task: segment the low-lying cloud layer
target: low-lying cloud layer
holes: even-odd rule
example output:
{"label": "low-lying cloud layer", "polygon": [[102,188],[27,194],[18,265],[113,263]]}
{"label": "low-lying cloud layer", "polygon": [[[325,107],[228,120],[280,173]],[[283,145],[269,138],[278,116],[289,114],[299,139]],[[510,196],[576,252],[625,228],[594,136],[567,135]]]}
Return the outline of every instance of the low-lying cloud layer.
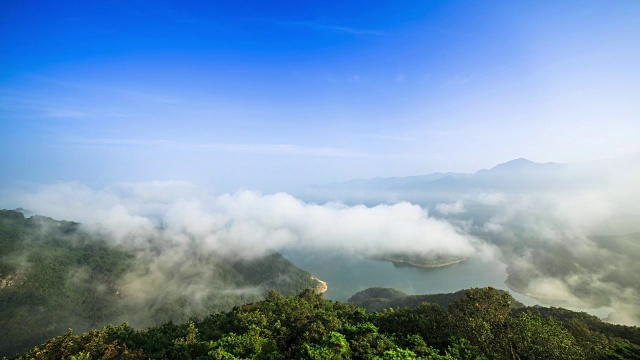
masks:
{"label": "low-lying cloud layer", "polygon": [[[506,204],[488,209],[475,208],[485,215],[492,214],[486,221],[478,223],[472,233],[481,238],[489,240],[500,247],[510,275],[508,283],[520,292],[537,298],[548,304],[559,306],[570,306],[586,308],[605,306],[615,309],[608,319],[613,322],[636,325],[640,324],[640,312],[637,307],[640,302],[640,279],[637,275],[640,271],[640,233],[636,220],[640,215],[636,205],[640,199],[639,194],[630,187],[602,191],[532,194],[505,194]],[[467,206],[472,207],[473,200],[467,200]]]}
{"label": "low-lying cloud layer", "polygon": [[[4,197],[4,208],[25,208],[27,212],[82,223],[82,229],[135,254],[134,268],[116,283],[118,294],[124,298],[120,303],[122,318],[113,321],[126,321],[137,326],[148,326],[172,319],[201,316],[218,309],[210,307],[226,294],[244,296],[248,299],[254,299],[266,290],[258,287],[229,287],[229,262],[258,259],[275,250],[327,251],[352,254],[356,256],[375,256],[392,253],[436,254],[462,256],[492,256],[493,249],[445,220],[433,219],[422,207],[406,202],[368,207],[363,205],[350,206],[337,202],[321,204],[305,202],[285,193],[265,194],[248,191],[214,195],[185,182],[170,181],[166,182],[130,183],[97,189],[77,183],[65,183],[43,186]],[[69,275],[69,281],[81,281],[83,273]],[[172,314],[177,303],[183,304],[180,314]]]}
{"label": "low-lying cloud layer", "polygon": [[[628,324],[640,324],[640,313],[637,308],[640,298],[640,228],[636,220],[640,218],[639,157],[573,166],[532,163],[522,159],[473,174],[438,174],[421,178],[360,181],[355,185],[369,193],[359,192],[352,206],[341,202],[306,202],[285,193],[265,194],[248,191],[216,195],[185,182],[128,183],[97,189],[74,183],[49,185],[4,196],[3,208],[23,207],[34,213],[81,222],[89,229],[106,235],[118,244],[137,251],[144,275],[128,279],[132,288],[151,287],[142,292],[155,294],[166,279],[194,279],[186,269],[215,273],[215,267],[206,255],[214,253],[229,258],[253,259],[273,250],[338,251],[366,257],[392,253],[435,254],[490,257],[499,253],[509,272],[508,284],[514,289],[552,305],[588,308],[607,306],[615,309],[608,320]],[[196,279],[180,290],[201,298]],[[349,193],[351,183],[345,183],[347,187],[339,190]],[[380,205],[380,198],[393,200]],[[324,199],[337,198],[324,195]]]}
{"label": "low-lying cloud layer", "polygon": [[355,203],[394,203],[398,201],[408,201],[433,210],[432,215],[438,219],[445,220],[475,237],[498,247],[509,272],[508,285],[520,292],[533,296],[547,304],[587,308],[610,307],[616,311],[609,317],[611,321],[629,324],[640,324],[640,312],[637,307],[640,302],[640,236],[640,187],[640,154],[620,158],[577,164],[538,164],[522,158],[471,174],[438,173],[422,176],[353,181],[321,187],[309,196],[315,198],[338,198]]}
{"label": "low-lying cloud layer", "polygon": [[532,295],[548,304],[588,308],[606,306],[615,309],[608,319],[613,322],[640,325],[640,311],[637,306],[640,302],[640,238],[640,187],[640,157],[636,156],[576,165],[539,164],[527,165],[524,170],[520,168],[503,170],[498,175],[499,180],[512,187],[497,187],[489,194],[461,193],[449,201],[462,202],[468,213],[446,217],[451,221],[453,216],[472,222],[471,233],[500,247],[510,275],[508,283],[523,293]]}
{"label": "low-lying cloud layer", "polygon": [[432,218],[422,207],[405,202],[369,207],[363,205],[349,206],[336,202],[323,204],[307,203],[284,193],[266,195],[249,191],[218,195],[208,194],[188,183],[181,182],[123,184],[104,189],[94,189],[78,184],[60,184],[41,187],[34,192],[18,196],[12,201],[14,206],[18,204],[32,212],[62,219],[77,221],[95,230],[104,232],[123,244],[134,247],[141,246],[151,238],[175,244],[186,243],[198,243],[205,250],[230,255],[249,257],[259,256],[270,250],[287,248],[306,249],[332,249],[368,255],[402,251],[425,253],[438,253],[469,256],[476,252],[483,244],[446,221]]}

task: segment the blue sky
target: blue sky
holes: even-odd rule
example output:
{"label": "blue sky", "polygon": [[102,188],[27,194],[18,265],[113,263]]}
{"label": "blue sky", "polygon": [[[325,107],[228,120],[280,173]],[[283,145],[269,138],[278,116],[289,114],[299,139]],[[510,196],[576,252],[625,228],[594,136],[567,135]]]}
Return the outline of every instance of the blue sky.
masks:
{"label": "blue sky", "polygon": [[225,191],[243,187],[271,192],[309,184],[368,177],[417,175],[438,171],[471,172],[519,157],[541,162],[574,162],[640,153],[640,1],[358,1],[258,2],[66,1],[60,2],[4,1],[0,7],[0,171],[2,183],[42,183],[76,181],[93,184],[134,181],[187,180]]}

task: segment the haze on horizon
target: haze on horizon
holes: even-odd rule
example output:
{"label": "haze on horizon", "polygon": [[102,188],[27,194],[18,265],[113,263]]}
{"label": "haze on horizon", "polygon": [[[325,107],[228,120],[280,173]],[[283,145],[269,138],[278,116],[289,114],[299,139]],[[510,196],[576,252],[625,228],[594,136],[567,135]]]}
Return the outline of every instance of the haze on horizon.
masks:
{"label": "haze on horizon", "polygon": [[640,60],[640,4],[633,1],[600,1],[531,3],[450,1],[354,2],[249,2],[236,3],[131,1],[38,3],[4,2],[0,12],[0,167],[1,184],[71,182],[102,185],[123,182],[183,180],[205,185],[222,192],[243,188],[264,191],[284,191],[300,186],[359,178],[417,175],[438,171],[471,172],[520,157],[539,162],[573,162],[616,157],[639,152],[640,74],[636,67]]}

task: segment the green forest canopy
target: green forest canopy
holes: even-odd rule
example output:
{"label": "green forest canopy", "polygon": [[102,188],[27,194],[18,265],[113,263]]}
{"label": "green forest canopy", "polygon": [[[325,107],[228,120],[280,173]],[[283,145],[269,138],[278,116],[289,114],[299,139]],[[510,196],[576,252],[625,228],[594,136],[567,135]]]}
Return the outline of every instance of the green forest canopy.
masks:
{"label": "green forest canopy", "polygon": [[[347,359],[585,359],[640,359],[640,328],[608,324],[591,315],[558,308],[526,307],[518,303],[506,292],[490,288],[463,290],[452,294],[408,295],[393,289],[371,288],[354,295],[348,304],[329,301],[308,288],[316,286],[309,273],[295,267],[279,254],[273,253],[259,259],[222,262],[228,286],[258,285],[263,289],[278,290],[252,296],[213,297],[209,314],[187,312],[189,302],[166,303],[161,308],[162,314],[150,313],[149,327],[128,323],[119,326],[107,325],[132,315],[121,305],[125,298],[117,291],[117,281],[135,266],[135,254],[81,230],[80,224],[36,216],[27,218],[19,211],[0,210],[0,355],[10,355],[33,349],[18,358],[54,359],[179,358]],[[274,282],[280,273],[296,281],[286,283]],[[68,327],[73,327],[83,334],[75,335]],[[167,313],[173,321],[161,321]],[[78,277],[81,281],[69,280]]]}
{"label": "green forest canopy", "polygon": [[[213,270],[217,271],[214,282],[203,284],[206,289],[206,297],[197,301],[177,291],[178,296],[159,298],[149,296],[133,306],[129,296],[140,296],[121,291],[119,285],[126,274],[136,274],[137,267],[135,250],[115,246],[101,236],[83,230],[78,223],[56,220],[41,216],[25,217],[21,211],[0,210],[0,356],[10,355],[27,350],[49,338],[65,333],[70,328],[84,331],[126,321],[139,328],[160,325],[168,321],[185,322],[191,317],[203,317],[210,313],[229,310],[235,306],[263,299],[272,288],[286,296],[296,295],[305,289],[317,287],[317,281],[312,279],[311,274],[298,268],[278,253],[271,253],[249,260],[230,260],[213,253],[200,255],[207,257],[202,261],[215,264]],[[218,290],[254,288],[252,292],[219,291]]]}
{"label": "green forest canopy", "polygon": [[415,308],[410,307],[371,312],[352,305],[327,300],[312,290],[306,290],[297,296],[285,297],[271,291],[265,300],[237,307],[230,311],[210,315],[201,320],[194,319],[182,324],[169,323],[144,330],[135,330],[128,325],[110,326],[75,336],[72,331],[52,339],[17,359],[99,359],[145,359],[149,358],[184,359],[640,359],[640,328],[607,324],[594,320],[588,315],[561,309],[512,308],[513,298],[507,293],[491,288],[466,290],[464,296],[451,303],[447,311],[438,305],[423,303]]}

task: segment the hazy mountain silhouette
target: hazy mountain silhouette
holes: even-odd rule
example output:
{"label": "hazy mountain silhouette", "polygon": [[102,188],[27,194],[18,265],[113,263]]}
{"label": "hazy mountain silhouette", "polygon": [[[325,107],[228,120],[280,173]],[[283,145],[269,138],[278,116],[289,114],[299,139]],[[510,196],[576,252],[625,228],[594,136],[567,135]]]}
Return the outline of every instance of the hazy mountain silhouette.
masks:
{"label": "hazy mountain silhouette", "polygon": [[498,191],[503,192],[527,192],[572,190],[607,185],[607,176],[627,170],[640,169],[640,153],[624,157],[580,163],[537,163],[521,157],[495,166],[489,169],[482,169],[472,173],[438,172],[424,175],[366,179],[359,179],[313,186],[301,196],[317,200],[334,200],[371,202],[380,201],[392,202],[404,200],[411,201],[439,201],[452,195],[460,195],[470,193]]}

